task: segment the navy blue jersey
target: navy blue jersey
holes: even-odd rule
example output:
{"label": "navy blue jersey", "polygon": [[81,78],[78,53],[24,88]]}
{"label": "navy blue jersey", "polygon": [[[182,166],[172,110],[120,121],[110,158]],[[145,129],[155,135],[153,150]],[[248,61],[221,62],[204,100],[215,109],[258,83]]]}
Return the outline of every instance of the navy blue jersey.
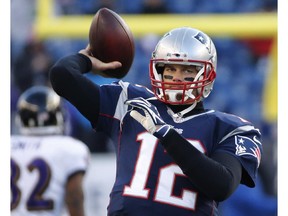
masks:
{"label": "navy blue jersey", "polygon": [[199,192],[196,186],[192,184],[179,167],[167,153],[156,137],[150,134],[136,121],[129,114],[129,107],[123,103],[128,99],[139,97],[143,97],[156,106],[161,116],[166,123],[173,126],[176,131],[180,134],[202,153],[208,156],[216,152],[225,152],[232,155],[240,161],[247,179],[241,179],[242,183],[254,182],[260,161],[261,153],[260,133],[251,123],[239,117],[214,110],[206,110],[202,113],[177,120],[172,118],[166,105],[156,99],[151,91],[144,87],[120,81],[114,84],[102,85],[100,89],[100,111],[96,129],[107,133],[114,142],[117,156],[117,170],[115,183],[110,196],[111,200],[108,209],[108,215],[132,215],[142,216],[163,215],[167,216],[184,215],[197,216],[201,215],[218,216],[217,203]]}

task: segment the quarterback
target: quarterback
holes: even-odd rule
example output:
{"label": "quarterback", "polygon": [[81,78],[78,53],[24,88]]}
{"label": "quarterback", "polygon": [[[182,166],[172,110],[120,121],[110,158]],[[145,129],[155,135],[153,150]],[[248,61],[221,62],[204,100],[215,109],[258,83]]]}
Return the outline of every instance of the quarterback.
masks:
{"label": "quarterback", "polygon": [[205,215],[214,216],[218,215],[217,204],[228,198],[241,183],[254,188],[262,151],[261,135],[258,129],[254,127],[252,123],[240,117],[215,110],[204,108],[203,100],[208,97],[212,89],[216,77],[217,57],[216,49],[210,37],[200,30],[188,27],[174,28],[161,38],[152,54],[149,73],[152,89],[122,81],[115,82],[110,84],[98,85],[86,78],[84,74],[90,72],[100,75],[103,70],[121,67],[121,62],[115,62],[104,63],[90,55],[89,46],[75,54],[67,56],[61,59],[51,68],[50,77],[52,86],[57,93],[68,100],[90,121],[93,128],[98,131],[104,131],[114,142],[117,158],[116,179],[110,195],[110,201],[108,208],[108,216],[176,216],[200,216]]}

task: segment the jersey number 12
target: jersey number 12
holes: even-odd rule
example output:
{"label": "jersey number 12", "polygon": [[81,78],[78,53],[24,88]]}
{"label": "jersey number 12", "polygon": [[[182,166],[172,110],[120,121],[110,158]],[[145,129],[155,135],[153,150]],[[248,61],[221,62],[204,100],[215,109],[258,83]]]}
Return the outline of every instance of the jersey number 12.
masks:
{"label": "jersey number 12", "polygon": [[[155,151],[158,142],[156,137],[148,133],[143,133],[137,136],[137,141],[141,142],[138,155],[138,159],[136,163],[135,171],[130,184],[125,186],[123,194],[125,196],[131,196],[146,199],[148,199],[150,189],[146,187],[147,180],[149,175],[149,171],[151,166]],[[184,189],[181,196],[174,196],[173,191],[174,181],[177,176],[184,176],[182,170],[175,164],[170,164],[170,165],[159,168],[158,180],[157,184],[155,188],[154,201],[168,204],[169,205],[177,206],[188,209],[193,210],[195,209],[197,195],[198,194],[190,190]],[[196,147],[201,146],[198,141],[190,141],[190,143]]]}

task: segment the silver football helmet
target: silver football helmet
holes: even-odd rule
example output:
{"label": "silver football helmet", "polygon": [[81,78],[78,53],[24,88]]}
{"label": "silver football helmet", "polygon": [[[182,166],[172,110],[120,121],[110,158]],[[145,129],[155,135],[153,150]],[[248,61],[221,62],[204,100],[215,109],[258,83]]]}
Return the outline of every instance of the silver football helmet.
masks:
{"label": "silver football helmet", "polygon": [[59,96],[51,89],[47,87],[41,86],[35,86],[28,89],[22,93],[18,100],[17,107],[16,122],[16,126],[18,127],[20,134],[27,135],[39,135],[64,134],[64,116],[63,111],[61,107],[61,100]]}
{"label": "silver football helmet", "polygon": [[[209,95],[212,90],[214,81],[216,77],[217,55],[215,47],[211,38],[201,31],[190,27],[183,27],[174,29],[167,33],[161,38],[152,54],[152,57],[150,61],[150,69],[149,67],[152,89],[156,97],[161,101],[168,104],[176,105],[191,104],[195,107],[196,103],[209,96]],[[198,72],[193,81],[177,82],[178,83],[167,82],[163,82],[162,73],[166,64],[195,65]],[[165,87],[167,86],[173,86],[173,88]]]}

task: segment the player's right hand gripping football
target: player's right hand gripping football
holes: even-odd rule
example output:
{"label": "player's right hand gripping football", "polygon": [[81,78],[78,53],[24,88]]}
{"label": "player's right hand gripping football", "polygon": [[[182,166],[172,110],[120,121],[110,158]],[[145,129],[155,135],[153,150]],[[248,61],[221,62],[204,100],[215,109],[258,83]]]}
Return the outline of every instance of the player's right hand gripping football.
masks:
{"label": "player's right hand gripping football", "polygon": [[[132,108],[130,115],[132,117],[142,125],[147,131],[155,136],[160,139],[164,137],[172,127],[172,126],[166,124],[161,117],[156,107],[142,97],[138,97],[138,98],[131,99],[126,101],[125,102],[126,105],[130,105]],[[144,113],[144,115],[140,114],[141,109]]]}
{"label": "player's right hand gripping football", "polygon": [[102,73],[102,71],[110,69],[114,69],[118,68],[122,66],[121,62],[117,61],[116,61],[105,63],[98,59],[92,55],[90,49],[90,45],[88,44],[86,48],[79,51],[79,53],[80,53],[87,56],[91,61],[92,65],[92,69],[91,70],[94,74],[98,74],[104,77],[110,77],[106,75],[108,74]]}

